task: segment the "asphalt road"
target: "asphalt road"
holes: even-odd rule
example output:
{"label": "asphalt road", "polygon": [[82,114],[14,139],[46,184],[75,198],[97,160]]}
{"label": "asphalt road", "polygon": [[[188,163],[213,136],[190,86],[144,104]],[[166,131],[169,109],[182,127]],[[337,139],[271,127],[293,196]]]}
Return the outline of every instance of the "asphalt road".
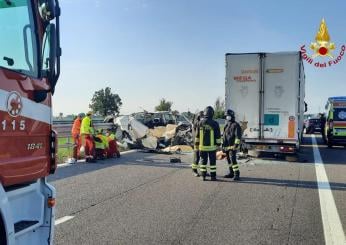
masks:
{"label": "asphalt road", "polygon": [[[170,155],[133,152],[123,155],[121,159],[110,160],[100,163],[87,164],[83,163],[59,168],[56,174],[49,178],[57,190],[57,202],[56,219],[59,223],[55,231],[55,244],[331,244],[329,239],[340,226],[344,238],[346,224],[346,149],[342,147],[328,149],[322,146],[318,147],[329,182],[329,187],[317,179],[315,162],[311,137],[307,135],[298,162],[289,162],[269,158],[265,159],[243,159],[240,164],[241,181],[237,182],[221,177],[228,172],[224,161],[218,161],[217,166],[218,182],[204,181],[192,176],[190,166],[192,154],[176,155],[181,158],[182,163],[169,163]],[[340,224],[331,219],[328,212],[335,213],[324,196],[331,191],[335,204],[336,216],[341,220]],[[343,244],[344,240],[339,238],[335,244]],[[327,227],[332,227],[334,232],[328,233]],[[316,136],[317,142],[321,142],[320,138]],[[325,217],[327,208],[327,220]]]}

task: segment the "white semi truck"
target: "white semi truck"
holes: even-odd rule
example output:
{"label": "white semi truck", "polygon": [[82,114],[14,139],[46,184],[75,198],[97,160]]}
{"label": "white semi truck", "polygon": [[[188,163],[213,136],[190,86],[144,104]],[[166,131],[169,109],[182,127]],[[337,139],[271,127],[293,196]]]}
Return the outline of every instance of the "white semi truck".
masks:
{"label": "white semi truck", "polygon": [[230,53],[226,54],[226,66],[225,97],[226,109],[231,109],[235,111],[236,119],[241,125],[243,132],[242,140],[244,149],[256,155],[261,152],[281,153],[289,156],[296,153],[300,146],[303,133],[303,115],[306,108],[304,100],[305,94],[305,77],[303,63],[300,52],[279,52],[277,53]]}

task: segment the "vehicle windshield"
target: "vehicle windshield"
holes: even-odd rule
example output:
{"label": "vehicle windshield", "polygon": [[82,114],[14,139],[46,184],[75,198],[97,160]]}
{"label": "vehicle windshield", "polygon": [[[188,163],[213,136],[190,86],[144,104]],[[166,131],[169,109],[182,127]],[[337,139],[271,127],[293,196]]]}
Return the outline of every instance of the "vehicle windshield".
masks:
{"label": "vehicle windshield", "polygon": [[320,123],[320,119],[309,119],[309,123],[315,124],[319,124]]}
{"label": "vehicle windshield", "polygon": [[334,121],[346,121],[346,108],[335,108],[334,111]]}
{"label": "vehicle windshield", "polygon": [[24,74],[36,77],[38,72],[37,61],[37,50],[35,34],[35,27],[31,9],[30,1],[26,0],[0,0],[0,28],[1,32],[0,47],[0,66],[9,69],[17,71]]}

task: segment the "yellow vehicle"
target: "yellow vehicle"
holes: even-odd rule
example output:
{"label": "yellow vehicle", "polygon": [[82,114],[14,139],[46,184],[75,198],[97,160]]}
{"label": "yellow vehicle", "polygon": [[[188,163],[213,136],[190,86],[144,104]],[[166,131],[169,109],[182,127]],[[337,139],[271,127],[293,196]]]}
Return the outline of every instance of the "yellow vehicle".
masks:
{"label": "yellow vehicle", "polygon": [[325,108],[326,108],[327,112],[326,114],[327,118],[326,119],[325,132],[327,145],[331,148],[334,145],[342,145],[346,146],[346,96],[341,97],[333,97],[329,98]]}

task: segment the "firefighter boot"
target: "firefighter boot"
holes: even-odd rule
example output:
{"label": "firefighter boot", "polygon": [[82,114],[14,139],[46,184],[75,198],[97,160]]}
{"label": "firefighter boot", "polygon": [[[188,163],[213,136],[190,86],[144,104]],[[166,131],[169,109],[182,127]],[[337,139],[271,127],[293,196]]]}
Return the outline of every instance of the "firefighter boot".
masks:
{"label": "firefighter boot", "polygon": [[205,172],[201,172],[202,180],[205,181],[206,179],[206,173]]}
{"label": "firefighter boot", "polygon": [[200,177],[199,173],[198,173],[197,169],[194,169],[192,170],[195,177]]}
{"label": "firefighter boot", "polygon": [[228,169],[230,170],[229,174],[225,175],[224,178],[233,178],[234,176],[234,172],[232,168]]}
{"label": "firefighter boot", "polygon": [[210,172],[211,180],[212,181],[216,181],[217,180],[216,175],[216,173],[212,172],[211,174]]}
{"label": "firefighter boot", "polygon": [[240,171],[238,170],[239,171],[235,171],[234,176],[234,181],[239,181],[240,179]]}

